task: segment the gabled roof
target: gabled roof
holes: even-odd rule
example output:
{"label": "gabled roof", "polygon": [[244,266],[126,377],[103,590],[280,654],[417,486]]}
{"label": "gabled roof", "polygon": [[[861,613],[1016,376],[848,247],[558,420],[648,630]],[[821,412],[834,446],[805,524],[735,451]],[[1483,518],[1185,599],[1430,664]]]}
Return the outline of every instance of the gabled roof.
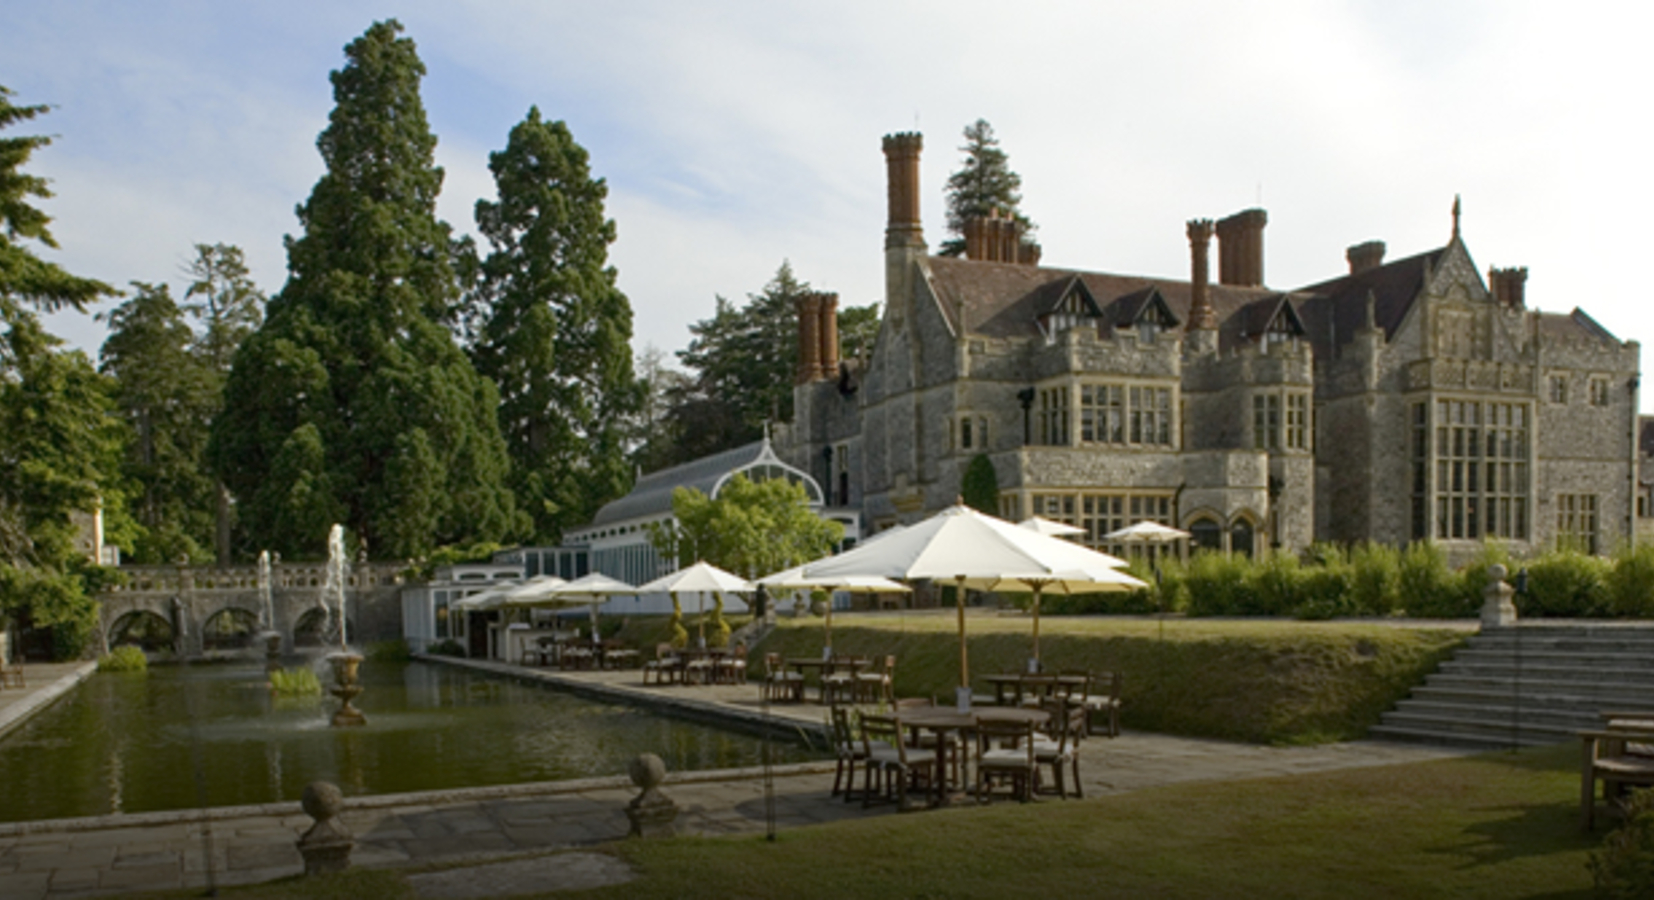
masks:
{"label": "gabled roof", "polygon": [[1244,329],[1241,336],[1250,340],[1255,340],[1266,332],[1278,330],[1300,338],[1306,335],[1306,328],[1287,294],[1273,296],[1257,300],[1245,306],[1235,317]]}
{"label": "gabled roof", "polygon": [[1386,339],[1393,338],[1416,298],[1423,289],[1426,273],[1437,267],[1448,248],[1445,246],[1360,272],[1301,288],[1294,293],[1311,295],[1300,306],[1301,320],[1319,358],[1331,358],[1334,347],[1348,342],[1366,322],[1368,299],[1372,299],[1375,325],[1384,332]]}
{"label": "gabled roof", "polygon": [[1167,328],[1174,328],[1182,325],[1182,320],[1172,310],[1158,288],[1151,285],[1112,301],[1110,312],[1110,324],[1117,328],[1131,328],[1146,320],[1151,320]]}
{"label": "gabled roof", "polygon": [[782,468],[804,481],[812,498],[820,500],[820,489],[811,476],[781,461],[775,454],[767,438],[642,476],[628,494],[601,507],[587,528],[601,526],[623,521],[662,516],[672,513],[672,492],[679,487],[696,489],[712,497],[726,477],[759,464],[768,464]]}
{"label": "gabled roof", "polygon": [[[1037,320],[1064,296],[1077,280],[1115,325],[1121,310],[1141,311],[1142,304],[1150,301],[1150,287],[1175,323],[1189,321],[1190,284],[1183,281],[931,256],[925,261],[930,271],[930,283],[937,295],[941,312],[956,330],[963,324],[970,333],[999,338],[1034,338],[1040,336]],[[1250,302],[1280,293],[1263,288],[1210,284],[1207,295],[1221,322]]]}

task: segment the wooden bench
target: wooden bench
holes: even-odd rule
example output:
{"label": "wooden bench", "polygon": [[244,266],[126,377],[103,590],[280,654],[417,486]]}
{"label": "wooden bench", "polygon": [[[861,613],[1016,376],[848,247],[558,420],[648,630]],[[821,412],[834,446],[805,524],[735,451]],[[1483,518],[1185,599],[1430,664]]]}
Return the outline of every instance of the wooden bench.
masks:
{"label": "wooden bench", "polygon": [[1579,732],[1582,743],[1581,774],[1581,825],[1587,832],[1593,829],[1596,804],[1596,784],[1601,783],[1603,800],[1609,803],[1618,802],[1630,786],[1654,786],[1654,714],[1603,713],[1609,728]]}

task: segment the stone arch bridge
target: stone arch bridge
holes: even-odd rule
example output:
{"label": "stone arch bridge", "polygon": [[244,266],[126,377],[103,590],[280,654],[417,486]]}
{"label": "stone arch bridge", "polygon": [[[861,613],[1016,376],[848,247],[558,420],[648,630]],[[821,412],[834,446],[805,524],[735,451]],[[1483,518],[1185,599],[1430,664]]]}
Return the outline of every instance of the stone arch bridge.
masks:
{"label": "stone arch bridge", "polygon": [[[106,651],[117,627],[134,615],[156,615],[173,629],[175,649],[182,658],[200,657],[204,652],[203,639],[206,625],[219,614],[246,614],[256,621],[264,619],[256,566],[223,567],[162,565],[120,567],[129,583],[112,587],[100,596],[100,642]],[[351,643],[401,638],[400,592],[407,564],[400,562],[352,563],[348,574],[345,595]],[[273,630],[282,635],[282,648],[292,650],[296,629],[308,616],[324,611],[322,593],[326,577],[325,562],[279,563],[271,567]]]}

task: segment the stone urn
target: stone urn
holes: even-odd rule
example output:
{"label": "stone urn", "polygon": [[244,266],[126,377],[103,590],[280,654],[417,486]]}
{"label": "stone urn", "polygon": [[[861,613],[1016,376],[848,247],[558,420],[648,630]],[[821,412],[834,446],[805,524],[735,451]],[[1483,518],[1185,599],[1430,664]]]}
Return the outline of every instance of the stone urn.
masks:
{"label": "stone urn", "polygon": [[333,727],[348,727],[366,725],[365,715],[353,706],[352,700],[364,690],[358,681],[359,667],[363,657],[359,654],[340,652],[326,657],[331,665],[335,684],[329,691],[342,702],[330,721]]}

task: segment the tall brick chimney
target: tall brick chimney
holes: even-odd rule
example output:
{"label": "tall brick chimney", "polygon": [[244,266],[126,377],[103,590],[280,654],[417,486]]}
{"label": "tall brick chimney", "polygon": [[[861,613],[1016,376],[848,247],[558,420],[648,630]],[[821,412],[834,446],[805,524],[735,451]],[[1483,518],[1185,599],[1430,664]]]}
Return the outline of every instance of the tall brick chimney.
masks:
{"label": "tall brick chimney", "polygon": [[814,293],[807,293],[795,298],[798,320],[798,363],[795,379],[796,384],[806,384],[820,379],[821,365],[820,352],[821,348],[820,321],[821,295]]}
{"label": "tall brick chimney", "polygon": [[1490,268],[1488,280],[1490,291],[1496,304],[1516,309],[1525,308],[1525,283],[1528,273],[1527,267],[1514,267],[1510,268]]}
{"label": "tall brick chimney", "polygon": [[1268,221],[1264,209],[1254,208],[1239,212],[1216,223],[1215,229],[1219,240],[1219,282],[1224,285],[1263,286],[1263,230]]}
{"label": "tall brick chimney", "polygon": [[924,245],[920,214],[920,199],[919,158],[922,147],[922,135],[915,132],[890,134],[883,138],[883,149],[887,160],[888,202],[888,218],[885,248]]}
{"label": "tall brick chimney", "polygon": [[1374,240],[1351,246],[1346,250],[1346,257],[1349,264],[1349,270],[1352,275],[1378,268],[1382,263],[1386,250],[1385,242]]}
{"label": "tall brick chimney", "polygon": [[1191,261],[1191,301],[1189,329],[1211,330],[1217,327],[1216,315],[1208,297],[1209,275],[1209,245],[1215,227],[1210,219],[1198,219],[1187,222],[1187,235],[1190,241]]}
{"label": "tall brick chimney", "polygon": [[818,326],[819,344],[819,378],[829,380],[838,379],[840,351],[837,317],[838,296],[834,293],[820,293],[819,298],[819,322]]}

